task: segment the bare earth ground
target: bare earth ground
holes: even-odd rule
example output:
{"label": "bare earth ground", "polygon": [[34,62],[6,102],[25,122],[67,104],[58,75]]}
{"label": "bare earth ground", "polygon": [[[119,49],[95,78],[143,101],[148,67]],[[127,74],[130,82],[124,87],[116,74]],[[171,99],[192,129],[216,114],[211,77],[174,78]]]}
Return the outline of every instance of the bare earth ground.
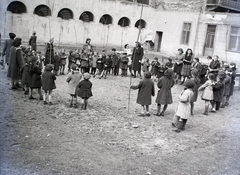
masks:
{"label": "bare earth ground", "polygon": [[[195,106],[195,115],[188,121],[185,131],[178,134],[172,131],[171,120],[177,105],[177,98],[183,87],[179,85],[175,85],[172,90],[174,99],[174,103],[170,105],[164,117],[157,117],[152,114],[156,112],[155,95],[151,109],[151,117],[141,118],[137,116],[141,108],[136,102],[137,90],[131,91],[130,114],[127,109],[130,78],[114,77],[110,76],[106,79],[92,79],[94,96],[90,98],[88,110],[85,111],[68,107],[70,98],[66,91],[67,86],[66,75],[58,76],[56,82],[57,88],[53,93],[53,105],[43,105],[42,101],[37,100],[29,100],[20,89],[13,91],[9,90],[10,82],[6,77],[6,70],[0,70],[0,140],[0,175],[28,175],[73,174],[112,175],[116,174],[123,175],[131,174],[135,175],[154,174],[164,175],[164,174],[217,175],[223,174],[240,175],[240,117],[239,113],[240,91],[235,91],[234,95],[230,100],[230,106],[208,116],[203,116],[204,101],[199,99]],[[136,78],[132,83],[136,85],[140,79]],[[38,97],[36,91],[34,96]]]}

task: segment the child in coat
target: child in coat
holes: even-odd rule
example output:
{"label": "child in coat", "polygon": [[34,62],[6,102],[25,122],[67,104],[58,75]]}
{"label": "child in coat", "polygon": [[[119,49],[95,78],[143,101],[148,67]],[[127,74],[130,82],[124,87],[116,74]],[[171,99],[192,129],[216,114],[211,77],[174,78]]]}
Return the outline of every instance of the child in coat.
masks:
{"label": "child in coat", "polygon": [[80,81],[82,77],[82,75],[77,69],[77,65],[75,64],[72,65],[72,69],[69,73],[66,80],[68,84],[68,92],[72,98],[71,99],[70,103],[70,107],[72,107],[76,108],[77,106],[77,102],[76,87]]}
{"label": "child in coat", "polygon": [[33,93],[33,89],[38,89],[39,99],[39,100],[43,100],[42,92],[41,91],[42,83],[41,74],[42,74],[40,66],[40,62],[37,57],[38,56],[32,56],[30,59],[29,65],[28,76],[28,85],[30,89],[29,99],[35,99],[32,94]]}
{"label": "child in coat", "polygon": [[60,53],[60,74],[64,75],[65,68],[66,62],[68,56],[66,54],[64,49],[62,49]]}
{"label": "child in coat", "polygon": [[82,109],[86,110],[87,108],[88,97],[89,99],[92,95],[93,97],[91,89],[92,87],[92,83],[88,80],[90,79],[90,75],[89,73],[85,73],[84,72],[83,77],[85,79],[80,82],[79,83],[76,88],[77,94],[78,96],[82,98],[83,102],[82,100]]}
{"label": "child in coat", "polygon": [[52,73],[53,67],[51,64],[47,64],[45,67],[44,74],[43,72],[42,78],[43,82],[42,89],[44,90],[43,101],[44,104],[47,104],[47,95],[48,97],[48,104],[51,105],[52,105],[52,90],[55,89],[56,89],[56,87],[55,83],[56,77],[54,73]]}
{"label": "child in coat", "polygon": [[[157,85],[159,89],[158,94],[156,99],[157,107],[157,113],[154,115],[159,116],[164,116],[164,112],[165,112],[169,104],[172,104],[173,102],[171,89],[173,86],[175,82],[173,78],[173,71],[172,69],[168,69],[164,72],[164,76],[163,77],[159,79],[159,81]],[[162,105],[164,105],[162,112],[160,114],[161,106]]]}
{"label": "child in coat", "polygon": [[106,78],[108,74],[108,72],[109,74],[112,66],[112,60],[110,56],[111,55],[107,55],[105,59],[103,59],[103,71],[99,79],[101,79],[103,76],[105,80]]}
{"label": "child in coat", "polygon": [[149,59],[146,57],[145,57],[142,64],[142,69],[143,73],[148,72],[149,72],[150,62],[149,64]]}
{"label": "child in coat", "polygon": [[91,59],[92,63],[91,68],[92,66],[91,70],[91,74],[95,75],[97,66],[98,52],[96,51],[93,52],[92,61]]}
{"label": "child in coat", "polygon": [[217,80],[214,86],[213,87],[213,99],[212,103],[213,109],[212,107],[212,112],[216,112],[214,111],[219,110],[221,102],[223,97],[224,87],[224,78],[225,76],[223,72],[219,72],[217,76]]}
{"label": "child in coat", "polygon": [[177,109],[172,121],[172,126],[177,127],[177,129],[172,131],[179,132],[181,132],[181,130],[185,130],[185,126],[189,117],[191,116],[191,104],[190,104],[192,100],[193,94],[193,89],[195,85],[195,83],[191,80],[186,80],[184,84],[185,88],[182,93],[178,96],[179,101]]}
{"label": "child in coat", "polygon": [[213,98],[213,87],[215,84],[214,80],[215,76],[213,73],[209,73],[208,78],[208,80],[201,86],[200,86],[198,90],[200,91],[203,90],[202,96],[202,100],[206,101],[205,102],[205,110],[203,114],[206,115],[208,115],[209,105],[211,100],[212,102]]}
{"label": "child in coat", "polygon": [[122,78],[124,75],[126,77],[127,76],[127,72],[129,59],[126,52],[124,53],[123,54],[123,55],[121,59],[121,68],[122,72],[121,74]]}
{"label": "child in coat", "polygon": [[154,81],[157,80],[157,76],[158,66],[161,64],[158,62],[158,58],[156,56],[152,62],[151,63],[151,67],[152,65],[151,70],[152,77]]}
{"label": "child in coat", "polygon": [[83,53],[81,55],[81,72],[83,73],[88,72],[89,68],[89,60],[86,48],[84,51],[83,49]]}
{"label": "child in coat", "polygon": [[140,116],[150,116],[149,109],[149,105],[151,105],[151,96],[154,96],[155,94],[154,84],[152,80],[151,79],[151,73],[149,72],[145,72],[144,74],[144,78],[139,84],[135,86],[132,86],[129,88],[134,89],[139,89],[137,99],[137,103],[143,106],[142,110],[141,114],[138,115]]}
{"label": "child in coat", "polygon": [[192,77],[190,80],[192,80],[194,82],[193,93],[193,97],[191,103],[191,115],[193,115],[194,103],[195,102],[197,101],[198,95],[198,89],[200,86],[200,79],[198,77],[198,73],[199,73],[197,69],[194,69],[191,71]]}
{"label": "child in coat", "polygon": [[228,106],[227,98],[230,94],[232,81],[231,75],[232,71],[230,68],[227,68],[225,72],[225,76],[226,74],[224,81],[224,86],[225,84],[224,88],[224,92],[223,96],[222,103],[221,107],[224,108],[226,106]]}

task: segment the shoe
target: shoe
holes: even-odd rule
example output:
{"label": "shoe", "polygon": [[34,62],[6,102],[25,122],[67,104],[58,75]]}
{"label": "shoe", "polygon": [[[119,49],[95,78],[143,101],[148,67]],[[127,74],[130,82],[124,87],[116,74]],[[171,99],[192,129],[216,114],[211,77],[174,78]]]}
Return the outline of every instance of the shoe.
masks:
{"label": "shoe", "polygon": [[160,116],[160,114],[158,113],[153,114],[156,116]]}
{"label": "shoe", "polygon": [[214,108],[210,110],[210,112],[214,112],[215,114],[216,110]]}
{"label": "shoe", "polygon": [[31,99],[35,99],[32,95],[28,98],[31,100]]}
{"label": "shoe", "polygon": [[49,105],[53,105],[53,103],[51,102],[49,102]]}
{"label": "shoe", "polygon": [[180,129],[174,129],[176,130],[171,130],[178,133],[182,132],[181,131]]}
{"label": "shoe", "polygon": [[164,113],[162,112],[161,111],[160,116],[164,116]]}
{"label": "shoe", "polygon": [[228,106],[230,104],[227,102],[225,102],[225,106]]}
{"label": "shoe", "polygon": [[205,115],[209,115],[208,114],[207,112],[205,112],[201,114]]}
{"label": "shoe", "polygon": [[140,117],[144,117],[146,116],[142,113],[137,115]]}
{"label": "shoe", "polygon": [[29,91],[25,91],[24,94],[24,95],[28,95],[29,93]]}
{"label": "shoe", "polygon": [[45,101],[43,101],[43,104],[46,105],[48,103]]}
{"label": "shoe", "polygon": [[71,102],[69,106],[70,108],[74,106],[73,105]]}
{"label": "shoe", "polygon": [[220,108],[225,108],[225,105],[221,105]]}
{"label": "shoe", "polygon": [[148,116],[148,117],[152,115],[149,113],[147,113],[146,116]]}
{"label": "shoe", "polygon": [[43,96],[41,95],[39,98],[39,100],[43,100]]}
{"label": "shoe", "polygon": [[17,88],[18,87],[14,86],[9,89],[13,90],[16,90]]}

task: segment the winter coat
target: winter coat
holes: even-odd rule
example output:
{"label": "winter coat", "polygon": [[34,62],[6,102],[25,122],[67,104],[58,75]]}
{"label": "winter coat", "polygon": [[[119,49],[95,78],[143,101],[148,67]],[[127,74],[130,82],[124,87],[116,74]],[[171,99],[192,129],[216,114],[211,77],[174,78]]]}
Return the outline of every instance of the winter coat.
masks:
{"label": "winter coat", "polygon": [[231,85],[231,77],[228,75],[226,75],[226,78],[224,80],[225,87],[224,92],[224,96],[226,96],[230,95]]}
{"label": "winter coat", "polygon": [[199,87],[200,92],[202,89],[203,91],[202,96],[202,100],[206,100],[209,101],[213,100],[213,86],[214,84],[212,80],[207,80],[203,85]]}
{"label": "winter coat", "polygon": [[31,46],[32,50],[36,51],[37,47],[36,43],[37,39],[37,36],[33,36],[35,35],[31,36],[30,40],[29,41],[29,45]]}
{"label": "winter coat", "polygon": [[97,64],[97,70],[98,68],[101,72],[103,69],[103,58],[98,58],[96,62]]}
{"label": "winter coat", "polygon": [[112,65],[113,68],[117,66],[118,60],[119,59],[117,55],[116,54],[112,54],[114,55],[111,55]]}
{"label": "winter coat", "polygon": [[24,64],[23,62],[24,65],[22,71],[22,77],[21,81],[22,85],[28,85],[28,81],[29,67],[29,63],[31,59],[31,57],[30,56],[26,56],[24,59]]}
{"label": "winter coat", "polygon": [[42,89],[45,90],[51,90],[56,89],[55,80],[56,80],[56,76],[51,71],[45,70],[42,76]]}
{"label": "winter coat", "polygon": [[59,70],[60,62],[60,57],[57,55],[55,55],[53,61],[52,59],[52,63],[54,66],[54,71],[58,71]]}
{"label": "winter coat", "polygon": [[103,60],[104,64],[104,68],[102,69],[106,70],[110,70],[112,66],[112,61],[110,57],[108,58],[106,58]]}
{"label": "winter coat", "polygon": [[190,103],[192,100],[193,95],[193,91],[191,89],[187,89],[185,90],[180,94],[178,98],[179,100],[178,107],[177,107],[175,115],[176,115],[183,119],[188,119],[191,115],[191,107]]}
{"label": "winter coat", "polygon": [[172,104],[173,102],[172,96],[171,89],[172,88],[174,84],[174,80],[169,78],[165,76],[163,76],[159,81],[157,85],[160,90],[159,89],[158,94],[156,99],[156,103],[159,104],[164,104],[164,105],[168,104]]}
{"label": "winter coat", "polygon": [[41,74],[42,74],[41,70],[39,65],[37,65],[34,63],[30,63],[29,68],[28,82],[28,86],[32,89],[37,88],[41,88],[42,84]]}
{"label": "winter coat", "polygon": [[64,53],[62,53],[59,55],[60,59],[60,66],[65,65],[66,65],[66,63],[67,55]]}
{"label": "winter coat", "polygon": [[10,59],[8,71],[7,77],[9,77],[13,80],[19,80],[17,79],[21,78],[21,69],[22,69],[24,64],[23,63],[23,56],[22,49],[20,47],[16,48],[17,47],[12,46],[10,50]]}
{"label": "winter coat", "polygon": [[97,55],[93,55],[92,58],[92,68],[96,68],[97,66],[97,62],[98,56]]}
{"label": "winter coat", "polygon": [[72,71],[68,74],[67,78],[68,86],[67,92],[71,95],[75,95],[76,93],[76,88],[82,77],[82,74],[78,71]]}
{"label": "winter coat", "polygon": [[136,102],[141,105],[151,105],[151,96],[154,96],[155,94],[154,84],[151,79],[143,79],[139,84],[135,86],[131,86],[132,89],[139,89],[138,93],[137,100]]}
{"label": "winter coat", "polygon": [[195,84],[193,90],[193,95],[191,103],[192,102],[196,102],[198,97],[198,89],[200,86],[200,79],[196,77],[192,77],[191,79]]}
{"label": "winter coat", "polygon": [[7,39],[4,44],[3,51],[3,56],[6,55],[5,57],[5,61],[9,66],[10,58],[10,50],[13,45],[13,41],[15,41],[11,39]]}
{"label": "winter coat", "polygon": [[52,60],[54,59],[54,48],[53,43],[47,43],[45,50],[45,56],[44,65],[51,64],[52,64]]}
{"label": "winter coat", "polygon": [[158,67],[160,64],[158,61],[152,61],[151,64],[152,68],[151,69],[151,74],[153,75],[157,75]]}
{"label": "winter coat", "polygon": [[233,94],[235,82],[236,75],[236,71],[232,71],[231,79],[231,83],[229,95],[232,96]]}
{"label": "winter coat", "polygon": [[81,57],[81,67],[84,68],[88,68],[89,66],[89,59],[87,55],[88,54],[82,54]]}
{"label": "winter coat", "polygon": [[149,72],[149,68],[150,64],[148,62],[144,62],[143,64],[142,62],[142,71],[145,72]]}
{"label": "winter coat", "polygon": [[134,47],[132,57],[131,61],[132,59],[132,70],[137,71],[139,71],[140,73],[141,69],[141,61],[143,57],[144,53],[143,48],[141,47]]}
{"label": "winter coat", "polygon": [[84,99],[88,99],[89,97],[93,96],[91,89],[92,87],[92,83],[88,80],[83,80],[80,82],[79,83],[76,88],[76,94],[80,97]]}
{"label": "winter coat", "polygon": [[217,102],[221,102],[222,100],[223,95],[224,91],[224,82],[216,82],[215,86],[214,84],[213,87],[213,100]]}

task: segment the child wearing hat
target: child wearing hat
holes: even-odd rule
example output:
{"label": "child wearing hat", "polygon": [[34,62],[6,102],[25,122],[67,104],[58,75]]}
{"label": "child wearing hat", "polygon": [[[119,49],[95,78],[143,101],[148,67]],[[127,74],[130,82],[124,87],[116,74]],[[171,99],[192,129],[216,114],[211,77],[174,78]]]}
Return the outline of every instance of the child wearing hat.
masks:
{"label": "child wearing hat", "polygon": [[145,72],[144,74],[144,78],[143,80],[139,82],[139,84],[135,86],[132,86],[129,88],[134,89],[139,89],[137,99],[137,103],[143,106],[142,110],[143,109],[140,115],[138,116],[143,116],[143,118],[146,114],[146,116],[150,116],[149,109],[149,105],[151,105],[151,96],[154,96],[155,94],[154,84],[152,80],[151,79],[151,73],[149,72]]}
{"label": "child wearing hat", "polygon": [[185,130],[185,126],[189,117],[191,116],[191,104],[190,104],[192,100],[193,94],[193,89],[195,85],[193,81],[188,79],[188,81],[187,79],[183,85],[185,86],[185,87],[182,93],[178,96],[179,101],[177,109],[172,121],[172,126],[177,127],[177,129],[172,131],[178,132],[181,132],[181,130]]}
{"label": "child wearing hat", "polygon": [[49,64],[48,63],[45,67],[44,74],[43,72],[42,79],[43,81],[42,88],[44,91],[43,100],[44,102],[42,103],[47,104],[47,95],[48,97],[48,101],[49,105],[52,105],[52,90],[55,89],[56,89],[56,87],[55,83],[56,77],[54,73],[52,73],[53,67],[53,65]]}
{"label": "child wearing hat", "polygon": [[76,87],[76,92],[78,96],[82,98],[83,102],[82,103],[82,109],[86,110],[87,109],[87,105],[88,99],[89,98],[92,96],[93,96],[91,89],[92,88],[92,84],[89,80],[91,76],[90,75],[89,73],[84,73],[83,76],[84,80],[80,81]]}
{"label": "child wearing hat", "polygon": [[82,77],[82,75],[77,69],[77,65],[75,64],[73,64],[71,68],[71,70],[68,75],[66,80],[68,84],[68,92],[72,98],[71,97],[70,107],[75,107],[76,109],[77,105],[77,102],[76,87],[80,81]]}

